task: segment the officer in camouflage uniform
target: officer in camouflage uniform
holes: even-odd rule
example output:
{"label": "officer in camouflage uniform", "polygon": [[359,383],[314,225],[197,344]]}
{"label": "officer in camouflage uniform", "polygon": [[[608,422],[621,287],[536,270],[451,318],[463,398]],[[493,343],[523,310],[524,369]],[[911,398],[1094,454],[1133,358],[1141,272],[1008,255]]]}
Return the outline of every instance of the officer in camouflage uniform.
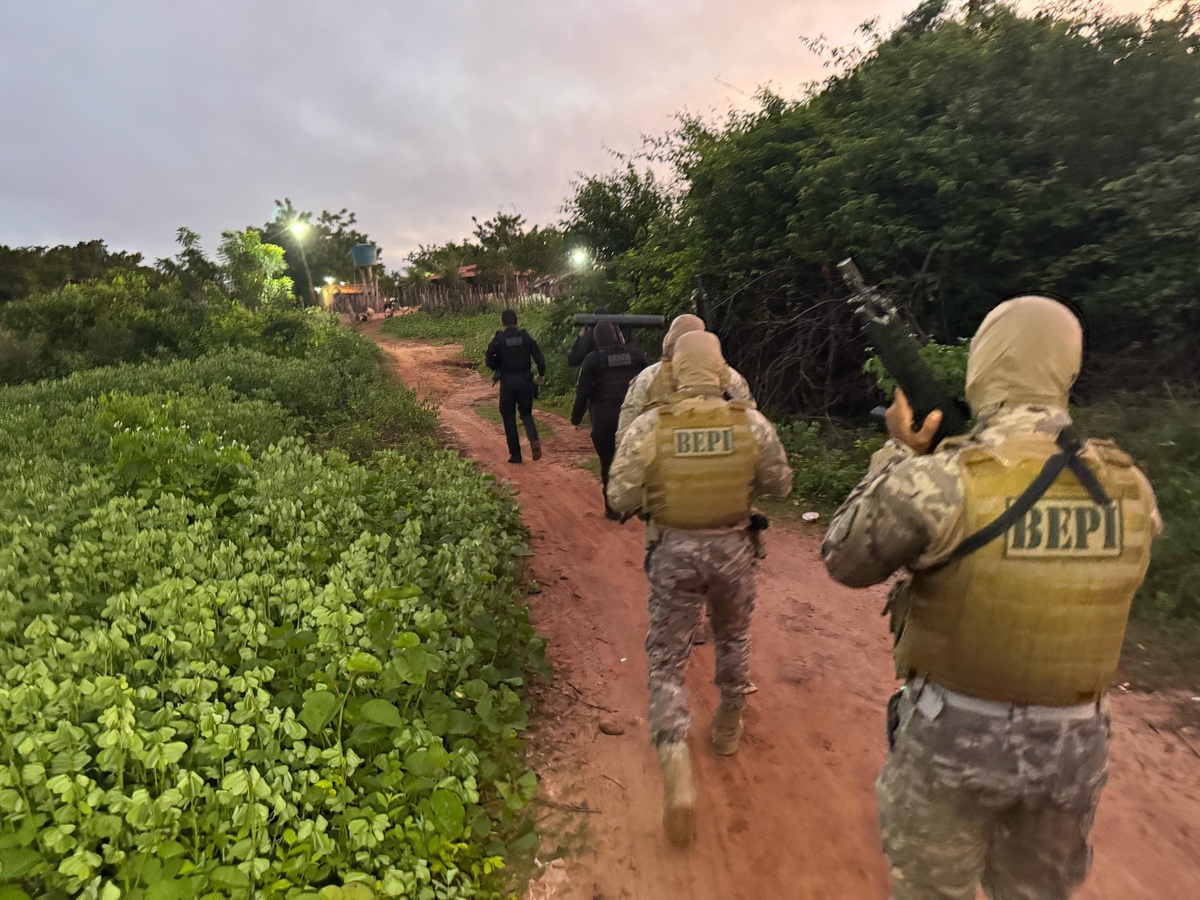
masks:
{"label": "officer in camouflage uniform", "polygon": [[[990,898],[1040,900],[1066,899],[1083,880],[1090,863],[1089,833],[1105,778],[1109,721],[1100,698],[1115,673],[1132,597],[1146,574],[1152,540],[1162,529],[1152,489],[1142,473],[1113,442],[1087,441],[1078,453],[1094,480],[1063,470],[1025,513],[1008,513],[1052,459],[1072,445],[1059,437],[1068,424],[1068,393],[1081,365],[1083,331],[1070,309],[1046,297],[1025,296],[1002,303],[986,318],[971,343],[966,390],[977,424],[968,436],[950,439],[928,453],[941,414],[932,414],[919,433],[901,391],[887,415],[891,438],[829,526],[822,553],[831,576],[850,587],[877,584],[901,568],[910,573],[890,597],[897,676],[906,680],[890,724],[894,745],[876,786],[884,850],[889,859],[894,900],[972,900],[980,883]],[[981,532],[992,540],[963,542]]]}
{"label": "officer in camouflage uniform", "polygon": [[[674,388],[671,359],[676,342],[683,334],[705,331],[705,322],[694,314],[681,314],[673,320],[663,340],[661,360],[643,369],[630,385],[621,407],[616,439],[618,445],[638,416],[650,409],[668,402]],[[756,405],[747,382],[739,372],[726,365],[723,381],[725,398],[738,401],[753,409]],[[693,637],[693,643],[702,644],[709,640],[709,627],[703,618],[698,624]],[[761,536],[756,536],[758,554],[762,554]]]}
{"label": "officer in camouflage uniform", "polygon": [[[699,317],[691,314],[683,314],[673,320],[663,340],[661,361],[646,367],[630,385],[621,408],[617,431],[618,444],[635,419],[649,409],[667,402],[668,397],[674,389],[671,371],[671,359],[676,342],[683,334],[705,330],[705,324]],[[755,402],[745,378],[730,366],[726,366],[723,378],[726,398],[744,403],[749,408],[755,408]]]}
{"label": "officer in camouflage uniform", "polygon": [[686,740],[690,723],[683,678],[700,609],[707,606],[715,637],[716,681],[722,698],[712,728],[713,750],[721,756],[735,753],[742,732],[741,711],[749,691],[750,625],[755,599],[755,557],[747,527],[752,491],[781,496],[791,491],[792,471],[772,424],[758,412],[722,397],[726,366],[715,335],[699,332],[680,336],[672,359],[676,391],[669,403],[637,417],[621,444],[609,478],[609,504],[627,516],[641,511],[649,515],[646,568],[650,583],[649,626],[646,644],[650,665],[650,729],[664,772],[664,825],[671,843],[684,848],[695,838],[694,789]]}

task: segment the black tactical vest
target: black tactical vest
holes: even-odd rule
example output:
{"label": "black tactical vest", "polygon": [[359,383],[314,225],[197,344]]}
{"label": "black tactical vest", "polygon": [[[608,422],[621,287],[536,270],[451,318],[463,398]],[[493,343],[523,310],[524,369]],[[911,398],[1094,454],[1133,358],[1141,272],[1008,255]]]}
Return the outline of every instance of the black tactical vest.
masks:
{"label": "black tactical vest", "polygon": [[599,356],[599,365],[590,392],[589,401],[597,403],[623,401],[629,385],[643,367],[641,355],[626,345],[619,345],[615,347],[595,351]]}
{"label": "black tactical vest", "polygon": [[530,349],[531,337],[524,329],[506,329],[498,334],[500,367],[499,371],[505,374],[525,374],[529,372],[532,361]]}

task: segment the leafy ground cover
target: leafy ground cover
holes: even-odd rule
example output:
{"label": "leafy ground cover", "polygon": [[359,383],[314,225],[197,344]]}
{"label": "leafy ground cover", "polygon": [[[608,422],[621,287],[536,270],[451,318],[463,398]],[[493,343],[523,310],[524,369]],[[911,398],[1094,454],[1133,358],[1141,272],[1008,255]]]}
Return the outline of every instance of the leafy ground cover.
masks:
{"label": "leafy ground cover", "polygon": [[[506,861],[536,844],[533,823],[521,812],[536,788],[517,735],[527,722],[521,687],[542,653],[513,578],[526,549],[515,506],[466,462],[434,447],[434,413],[385,384],[366,341],[333,330],[293,358],[236,347],[191,360],[100,368],[0,391],[0,805],[0,897],[168,900],[172,898],[507,897]],[[393,450],[369,454],[381,442],[420,456]]]}

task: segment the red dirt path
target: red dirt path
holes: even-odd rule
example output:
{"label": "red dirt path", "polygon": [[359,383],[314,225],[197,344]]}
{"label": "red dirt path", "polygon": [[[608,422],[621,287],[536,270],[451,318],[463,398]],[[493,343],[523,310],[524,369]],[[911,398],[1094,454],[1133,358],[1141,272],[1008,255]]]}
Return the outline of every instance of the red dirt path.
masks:
{"label": "red dirt path", "polygon": [[[698,788],[699,839],[687,853],[671,849],[660,832],[661,781],[646,726],[645,594],[641,525],[606,522],[597,479],[578,465],[592,453],[587,431],[545,412],[557,435],[544,440],[544,460],[509,466],[501,429],[473,409],[496,401],[494,390],[473,371],[454,365],[457,349],[389,339],[372,322],[365,330],[388,352],[401,379],[440,406],[441,422],[462,453],[513,486],[533,535],[532,575],[543,588],[533,599],[534,623],[547,640],[556,683],[539,698],[531,745],[543,786],[550,838],[565,839],[567,855],[546,867],[528,893],[529,900],[677,900],[776,900],[876,900],[887,897],[886,866],[879,851],[873,781],[884,759],[883,708],[892,686],[882,590],[850,591],[830,581],[818,559],[819,531],[775,525],[768,533],[769,555],[759,571],[752,676],[761,689],[747,703],[746,735],[738,755],[720,760],[709,752],[704,739],[716,700],[711,646],[698,647],[689,672],[693,750]],[[1178,711],[1191,696],[1118,693],[1113,698],[1112,771],[1095,827],[1095,868],[1079,896],[1085,900],[1181,900],[1200,894],[1200,734],[1180,722]],[[583,835],[577,842],[566,840],[572,829]]]}

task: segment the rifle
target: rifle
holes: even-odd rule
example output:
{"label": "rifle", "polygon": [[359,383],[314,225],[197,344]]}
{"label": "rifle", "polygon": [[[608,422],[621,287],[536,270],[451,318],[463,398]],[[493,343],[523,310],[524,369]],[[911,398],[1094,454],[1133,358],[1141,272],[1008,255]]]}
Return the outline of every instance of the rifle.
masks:
{"label": "rifle", "polygon": [[919,355],[920,346],[914,337],[905,329],[893,300],[878,289],[868,285],[851,257],[839,263],[837,267],[847,285],[855,292],[849,301],[861,319],[873,349],[889,373],[903,391],[913,410],[913,428],[919,431],[929,413],[936,409],[942,411],[942,420],[931,444],[932,451],[945,436],[964,431],[970,418],[969,408],[933,372]]}
{"label": "rifle", "polygon": [[574,319],[574,325],[595,325],[605,321],[617,326],[638,327],[661,327],[665,325],[665,317],[660,315],[614,314],[575,314]]}

